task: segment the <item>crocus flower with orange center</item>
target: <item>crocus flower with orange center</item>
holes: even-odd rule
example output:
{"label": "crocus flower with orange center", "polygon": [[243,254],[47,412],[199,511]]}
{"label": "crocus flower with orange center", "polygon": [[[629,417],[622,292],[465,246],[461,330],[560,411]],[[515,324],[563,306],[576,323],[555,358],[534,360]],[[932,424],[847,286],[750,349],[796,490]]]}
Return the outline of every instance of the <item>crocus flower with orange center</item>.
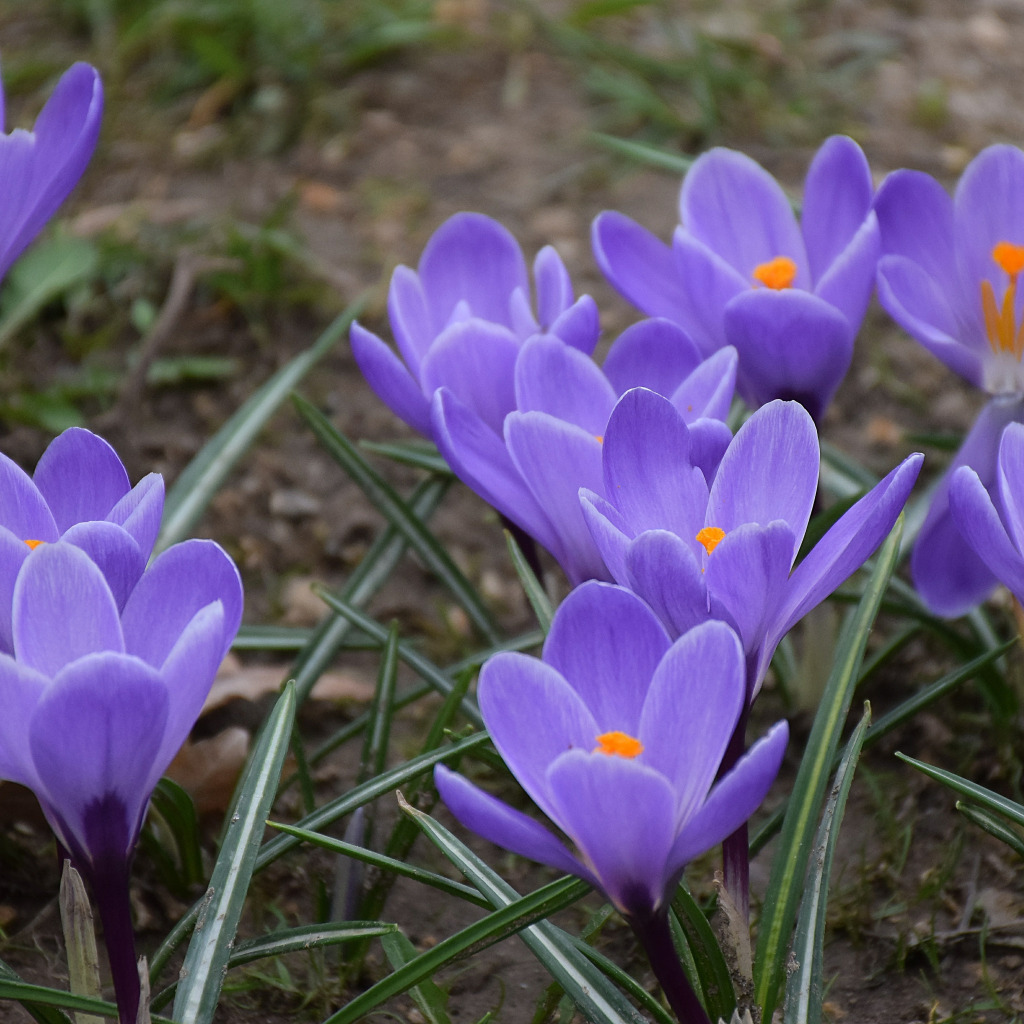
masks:
{"label": "crocus flower with orange center", "polygon": [[707,356],[729,344],[739,352],[737,392],[753,407],[776,398],[797,399],[819,422],[849,366],[855,338],[870,298],[878,253],[878,228],[871,206],[874,191],[869,167],[859,147],[849,138],[834,135],[821,146],[808,172],[799,222],[783,189],[761,166],[741,153],[717,147],[697,158],[684,180],[679,203],[680,221],[670,246],[622,214],[606,211],[595,220],[592,234],[595,257],[606,277],[625,298],[649,315],[668,317],[682,326]]}
{"label": "crocus flower with orange center", "polygon": [[1008,145],[994,145],[981,152],[966,168],[952,198],[937,181],[922,172],[899,170],[887,177],[874,202],[881,233],[882,256],[878,268],[878,297],[891,316],[920,343],[963,378],[992,395],[935,492],[912,553],[911,572],[921,597],[935,613],[952,616],[966,612],[989,594],[997,579],[984,559],[978,559],[950,515],[949,484],[954,473],[964,466],[974,469],[983,488],[995,486],[998,444],[1006,424],[1024,421],[1024,295],[1019,288],[1024,261],[1024,151]]}

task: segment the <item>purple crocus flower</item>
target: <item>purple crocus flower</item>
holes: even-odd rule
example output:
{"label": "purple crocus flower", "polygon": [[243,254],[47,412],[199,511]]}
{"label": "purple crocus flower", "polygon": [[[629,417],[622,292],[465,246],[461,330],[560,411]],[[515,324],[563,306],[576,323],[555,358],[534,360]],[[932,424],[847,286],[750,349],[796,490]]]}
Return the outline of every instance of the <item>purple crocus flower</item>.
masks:
{"label": "purple crocus flower", "polygon": [[808,412],[799,403],[775,401],[756,411],[731,440],[712,481],[693,461],[691,431],[672,405],[652,392],[638,389],[622,397],[609,420],[603,447],[603,494],[583,491],[580,499],[594,540],[615,580],[635,591],[654,608],[673,636],[713,617],[731,624],[742,641],[747,665],[747,697],[752,700],[760,688],[778,644],[792,626],[855,571],[891,531],[918,473],[923,456],[911,455],[842,516],[794,569],[817,490],[820,459],[816,429]]}
{"label": "purple crocus flower", "polygon": [[[0,135],[0,179],[4,184],[0,210],[0,278],[4,275],[14,261],[39,232],[79,180],[94,150],[98,136],[103,102],[102,86],[97,71],[85,63],[76,63],[64,73],[38,117],[31,132],[21,129]],[[4,132],[3,95],[0,87],[0,133]]]}
{"label": "purple crocus flower", "polygon": [[720,775],[721,761],[745,706],[744,651],[731,629],[719,622],[704,623],[673,643],[652,611],[631,592],[592,580],[572,591],[556,612],[540,659],[516,653],[501,653],[484,664],[479,683],[479,705],[495,746],[528,795],[574,844],[571,851],[544,826],[440,765],[435,771],[436,784],[447,806],[465,826],[509,850],[580,877],[604,893],[629,922],[646,947],[673,1006],[680,1012],[678,980],[661,974],[672,957],[666,922],[668,904],[686,864],[733,832],[760,805],[779,768],[789,733],[785,722],[778,723],[727,772]]}
{"label": "purple crocus flower", "polygon": [[80,547],[60,541],[38,545],[21,565],[13,595],[13,655],[0,652],[0,690],[3,694],[3,713],[0,717],[0,777],[32,788],[64,851],[93,888],[103,923],[122,1024],[135,1024],[140,995],[128,897],[129,867],[152,790],[196,721],[219,665],[238,628],[242,606],[241,584],[236,568],[222,549],[211,541],[192,540],[168,548],[141,577],[121,609],[106,574]]}
{"label": "purple crocus flower", "polygon": [[983,563],[993,575],[1007,586],[1019,602],[1024,602],[1024,424],[1016,422],[1006,426],[999,443],[997,462],[993,483],[985,484],[977,470],[968,465],[960,466],[950,477],[949,502],[953,519],[963,539],[977,560]]}
{"label": "purple crocus flower", "polygon": [[32,547],[62,539],[84,550],[105,575],[119,609],[123,609],[131,591],[141,577],[154,546],[159,529],[164,499],[164,485],[161,475],[152,472],[132,488],[121,460],[107,442],[85,429],[71,427],[55,439],[46,449],[31,478],[10,459],[0,453],[0,652],[13,652],[11,609],[15,580]]}
{"label": "purple crocus flower", "polygon": [[689,425],[694,458],[711,475],[731,436],[723,421],[731,404],[736,368],[735,351],[726,348],[705,361],[683,331],[667,320],[649,320],[633,326],[615,341],[601,369],[586,354],[551,337],[535,337],[524,345],[514,365],[513,381],[515,405],[498,433],[448,388],[442,388],[434,398],[434,436],[438,447],[456,474],[495,508],[551,552],[574,585],[588,578],[609,579],[608,571],[584,523],[578,497],[580,486],[602,491],[601,450],[606,424],[618,397],[626,390],[642,385],[659,389]]}
{"label": "purple crocus flower", "polygon": [[353,353],[368,383],[393,412],[421,434],[432,436],[430,408],[432,394],[445,386],[494,430],[500,431],[504,416],[514,407],[513,368],[522,343],[536,334],[552,335],[589,355],[598,341],[599,325],[596,305],[588,295],[574,301],[572,285],[562,261],[550,245],[541,250],[534,263],[536,314],[530,302],[530,281],[522,251],[512,235],[493,219],[477,213],[459,213],[450,218],[430,237],[416,271],[400,264],[393,273],[388,298],[389,317],[401,359],[384,341],[356,323],[350,334]]}
{"label": "purple crocus flower", "polygon": [[955,526],[949,507],[949,478],[963,465],[974,468],[985,488],[993,486],[999,437],[1007,423],[1024,421],[1024,294],[1018,294],[1018,278],[1024,267],[1024,151],[1004,144],[984,149],[966,168],[952,198],[936,180],[921,172],[901,170],[889,175],[880,189],[875,204],[881,232],[882,257],[878,267],[878,295],[886,310],[906,331],[963,378],[994,396],[977,421],[936,492],[912,553],[911,572],[920,595],[935,613],[950,616],[963,614],[989,594],[997,578],[978,560]]}
{"label": "purple crocus flower", "polygon": [[818,149],[805,181],[802,217],[799,223],[782,188],[760,165],[739,152],[717,147],[699,157],[685,177],[680,198],[681,223],[670,246],[619,212],[603,212],[593,224],[593,247],[598,264],[612,285],[628,300],[649,315],[664,316],[680,324],[707,355],[729,344],[739,352],[738,393],[753,407],[775,398],[798,399],[819,422],[849,366],[854,342],[871,294],[878,252],[878,228],[871,208],[873,185],[868,165],[860,148],[848,137],[832,136]]}

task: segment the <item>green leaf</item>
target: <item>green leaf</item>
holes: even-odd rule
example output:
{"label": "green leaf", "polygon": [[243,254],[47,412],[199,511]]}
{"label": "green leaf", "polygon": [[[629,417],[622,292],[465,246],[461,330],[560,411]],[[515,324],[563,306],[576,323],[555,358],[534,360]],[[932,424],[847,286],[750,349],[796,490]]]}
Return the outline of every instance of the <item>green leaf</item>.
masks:
{"label": "green leaf", "polygon": [[518,577],[545,637],[550,629],[553,613],[551,601],[526,558],[511,531],[505,530],[505,536],[508,550]]}
{"label": "green leaf", "polygon": [[[552,977],[572,999],[586,1019],[594,1024],[647,1024],[642,1015],[638,1013],[623,995],[593,963],[576,948],[576,940],[548,921],[543,921],[522,932],[521,938]],[[429,816],[404,803],[401,809],[413,819],[438,848],[495,907],[509,907],[520,895],[445,828]],[[582,881],[575,881],[579,894],[588,888]]]}
{"label": "green leaf", "polygon": [[433,443],[420,440],[381,443],[359,440],[359,447],[364,450],[384,456],[398,463],[425,470],[434,474],[453,476],[452,471]]}
{"label": "green leaf", "polygon": [[187,537],[231,471],[287,396],[317,362],[333,347],[361,310],[363,302],[358,300],[341,313],[309,349],[294,358],[272,376],[235,412],[185,468],[167,493],[161,530],[155,549],[156,553]]}
{"label": "green leaf", "polygon": [[[408,994],[414,1001],[429,1024],[451,1024],[447,1011],[447,994],[438,986],[431,981],[425,980],[409,989]],[[396,930],[382,938],[382,946],[393,968],[403,968],[417,958],[417,950],[405,935]]]}
{"label": "green leaf", "polygon": [[247,769],[237,791],[234,809],[210,882],[206,897],[182,967],[182,979],[175,997],[173,1016],[184,1024],[209,1024],[213,1020],[237,928],[260,846],[266,819],[273,803],[293,727],[296,703],[293,685],[288,684],[263,728]]}
{"label": "green leaf", "polygon": [[957,801],[956,808],[964,817],[1010,847],[1018,856],[1024,859],[1024,837],[1001,817],[987,809]]}
{"label": "green leaf", "polygon": [[729,1020],[736,1005],[736,998],[730,971],[713,930],[703,912],[684,885],[680,884],[672,900],[672,911],[677,919],[693,958],[695,971],[704,995],[705,1006],[711,1018]]}
{"label": "green leaf", "polygon": [[18,259],[7,274],[0,307],[0,349],[15,334],[38,314],[48,303],[74,286],[95,274],[98,262],[98,253],[94,244],[88,240],[68,235],[55,235],[37,242]]}
{"label": "green leaf", "polygon": [[817,833],[809,865],[792,952],[797,966],[788,976],[784,1024],[821,1024],[823,1003],[824,940],[828,891],[834,854],[849,792],[871,717],[870,705],[866,702],[863,716],[845,748]]}
{"label": "green leaf", "polygon": [[475,625],[490,642],[497,642],[500,632],[490,613],[476,591],[455,564],[446,550],[391,486],[371,467],[348,438],[334,427],[317,408],[296,394],[292,399],[297,410],[325,449],[360,488],[378,511],[400,532],[429,568],[460,602]]}
{"label": "green leaf", "polygon": [[875,565],[860,602],[848,615],[837,646],[835,663],[820,704],[792,791],[764,902],[755,959],[755,998],[766,1020],[771,1020],[786,973],[787,951],[804,885],[807,861],[828,784],[832,764],[848,712],[869,634],[898,559],[903,522],[901,517],[876,558]]}
{"label": "green leaf", "polygon": [[[7,998],[18,999],[26,1010],[38,1024],[70,1024],[69,1018],[59,1009],[51,1005],[36,1004],[28,1001],[24,1001],[17,995],[0,996],[0,998]],[[0,986],[7,983],[34,988],[21,980],[17,973],[2,960],[0,960]],[[58,990],[46,990],[54,992]]]}

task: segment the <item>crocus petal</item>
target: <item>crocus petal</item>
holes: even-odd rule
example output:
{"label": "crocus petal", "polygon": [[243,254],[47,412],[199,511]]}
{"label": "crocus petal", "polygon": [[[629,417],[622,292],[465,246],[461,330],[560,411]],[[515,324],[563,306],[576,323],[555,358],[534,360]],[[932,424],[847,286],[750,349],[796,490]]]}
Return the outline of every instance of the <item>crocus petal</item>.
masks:
{"label": "crocus petal", "polygon": [[820,419],[849,367],[853,351],[854,327],[838,309],[814,295],[795,289],[777,290],[761,288],[745,291],[731,300],[724,310],[724,327],[728,343],[737,349],[740,365],[739,390],[750,404],[759,405],[776,398],[796,399],[804,405],[815,419]]}
{"label": "crocus petal", "polygon": [[48,677],[16,661],[6,654],[0,653],[0,691],[3,695],[3,712],[0,716],[0,778],[34,788],[39,784],[29,745],[29,726],[37,704],[51,683]]}
{"label": "crocus petal", "polygon": [[59,531],[63,534],[74,524],[85,521],[105,519],[114,507],[131,489],[126,470],[112,447],[100,437],[82,428],[72,428],[65,431],[50,444],[38,462],[33,479],[48,504]]}
{"label": "crocus petal", "polygon": [[776,608],[774,622],[768,638],[766,656],[769,661],[776,645],[795,623],[836,589],[865,562],[890,532],[904,506],[922,465],[923,456],[915,454],[905,460],[836,521],[792,573],[784,601]]}
{"label": "crocus petal", "polygon": [[529,283],[525,262],[520,247],[509,231],[493,219],[481,214],[464,212],[452,216],[433,233],[424,250],[418,266],[421,283],[436,324],[441,327],[447,324],[451,313],[460,301],[467,301],[474,317],[509,326],[508,298],[517,287],[528,293]]}
{"label": "crocus petal", "polygon": [[161,746],[154,758],[155,767],[161,775],[181,746],[199,716],[223,657],[224,613],[221,603],[216,601],[197,612],[181,634],[162,665],[160,672],[170,697],[167,721]]}
{"label": "crocus petal", "polygon": [[793,533],[794,544],[791,562],[795,557],[804,534],[816,493],[820,457],[816,430],[809,414],[799,403],[774,401],[756,411],[739,430],[724,456],[711,488],[706,521],[701,525],[722,528],[725,532],[747,523],[767,524],[776,520],[787,521]]}
{"label": "crocus petal", "polygon": [[693,319],[686,294],[681,286],[671,248],[628,217],[613,211],[605,211],[594,220],[592,230],[592,245],[596,262],[612,286],[628,301],[648,315],[670,319],[689,329]]}
{"label": "crocus petal", "polygon": [[675,322],[662,318],[649,318],[631,326],[614,341],[603,363],[603,371],[616,393],[620,395],[635,387],[647,388],[659,394],[668,396],[701,365],[701,353],[689,336]]}
{"label": "crocus petal", "polygon": [[30,551],[29,547],[19,538],[0,526],[0,651],[9,654],[14,654],[12,616],[14,590],[18,574]]}
{"label": "crocus petal", "polygon": [[803,289],[810,287],[803,237],[788,199],[776,180],[751,158],[735,150],[716,148],[703,154],[696,160],[684,179],[680,199],[681,222],[686,232],[715,251],[748,282],[756,266],[780,256],[788,257],[796,263],[797,271],[793,286]]}
{"label": "crocus petal", "polygon": [[100,569],[106,580],[119,612],[123,609],[129,596],[145,570],[147,557],[133,538],[121,527],[109,522],[79,522],[64,534],[62,540],[83,550]]}
{"label": "crocus petal", "polygon": [[497,655],[486,663],[481,673],[479,688],[480,706],[495,746],[518,781],[543,811],[550,816],[552,811],[546,776],[547,768],[554,759],[568,749],[592,750],[600,734],[609,730],[598,722],[583,698],[553,666],[537,659],[512,652]]}
{"label": "crocus petal", "polygon": [[446,388],[493,430],[500,435],[505,417],[515,407],[514,370],[520,347],[519,341],[507,327],[474,318],[448,327],[434,342],[423,361],[421,372],[421,381],[424,393],[430,395],[440,388]]}
{"label": "crocus petal", "polygon": [[851,242],[835,261],[815,287],[815,294],[839,310],[848,320],[855,332],[859,329],[875,286],[876,273],[880,252],[880,233],[876,215],[872,212],[868,216]]}
{"label": "crocus petal", "polygon": [[916,588],[930,610],[939,615],[953,617],[964,614],[985,598],[995,585],[995,577],[962,536],[951,515],[949,507],[949,482],[956,469],[965,464],[975,470],[983,486],[990,492],[995,485],[999,439],[1008,423],[1024,421],[1024,400],[995,398],[985,406],[933,495],[928,514],[917,538],[911,557],[911,572]]}
{"label": "crocus petal", "polygon": [[145,573],[128,600],[122,615],[126,649],[152,666],[160,668],[197,612],[216,600],[221,602],[224,614],[221,657],[225,655],[237,632],[241,619],[243,599],[241,581],[235,565],[219,545],[212,541],[193,539],[175,545],[162,552]]}
{"label": "crocus petal", "polygon": [[13,639],[15,654],[19,661],[51,677],[68,664],[92,652],[106,651],[121,652],[124,646],[117,606],[102,572],[86,553],[71,544],[55,543],[38,546],[26,560],[15,584],[13,610]]}
{"label": "crocus petal", "polygon": [[[1019,245],[1024,243],[1024,152],[1011,145],[994,145],[986,148],[965,169],[957,186],[953,202],[954,249],[962,281],[976,286],[984,279],[1005,278],[993,260],[992,251],[997,242],[1007,240]],[[983,324],[981,302],[976,300],[974,304],[974,319],[979,327]]]}
{"label": "crocus petal", "polygon": [[[790,525],[780,520],[764,526],[745,524],[729,531],[707,559],[705,578],[712,614],[729,622],[736,630],[747,654],[753,654],[762,643],[783,596],[793,558],[794,538]],[[753,692],[758,681],[749,680]]]}
{"label": "crocus petal", "polygon": [[110,522],[118,524],[133,538],[147,559],[152,552],[159,532],[164,502],[164,484],[162,476],[157,473],[151,473],[145,477],[126,495],[115,505],[107,517]]}
{"label": "crocus petal", "polygon": [[560,756],[548,771],[549,784],[556,810],[554,819],[576,844],[583,861],[591,867],[606,895],[621,912],[641,914],[659,908],[663,900],[668,879],[665,865],[675,838],[675,795],[666,778],[635,760],[573,751]]}
{"label": "crocus petal", "polygon": [[587,487],[580,487],[580,508],[595,545],[613,580],[625,586],[627,582],[626,565],[626,549],[633,534],[617,509]]}
{"label": "crocus petal", "polygon": [[629,546],[626,554],[627,584],[650,605],[672,636],[678,636],[709,618],[708,596],[701,567],[689,544],[675,534],[664,530],[649,530],[639,535]]}
{"label": "crocus petal", "polygon": [[[85,63],[76,63],[64,73],[36,121],[32,133],[16,132],[0,141],[0,174],[5,184],[5,202],[0,217],[0,276],[6,273],[12,263],[52,216],[82,175],[95,147],[98,136],[103,102],[102,84],[95,69]],[[21,184],[29,191],[17,202],[17,184]]]}
{"label": "crocus petal", "polygon": [[503,441],[451,393],[443,389],[434,396],[432,411],[432,432],[441,453],[454,473],[500,513],[522,528],[561,561],[562,544],[546,512],[536,500],[511,458]]}
{"label": "crocus petal", "polygon": [[732,769],[712,790],[703,806],[681,831],[668,858],[668,869],[673,873],[698,856],[720,843],[748,819],[760,805],[778,774],[788,739],[788,726],[784,721],[778,723],[745,753]]}
{"label": "crocus petal", "polygon": [[435,324],[418,275],[408,267],[399,264],[393,272],[388,292],[388,318],[396,343],[412,377],[419,381],[421,362],[434,338],[447,324],[447,317]]}
{"label": "crocus petal", "polygon": [[694,369],[692,373],[673,391],[665,393],[688,425],[700,419],[725,420],[729,413],[734,395],[738,365],[738,355],[734,348],[726,347],[711,355]]}
{"label": "crocus petal", "polygon": [[676,791],[677,821],[687,820],[708,795],[746,699],[745,664],[743,652],[734,632],[722,622],[709,621],[693,628],[674,643],[654,671],[643,709],[638,733],[644,740],[643,763],[663,774]]}
{"label": "crocus petal", "polygon": [[598,307],[591,296],[584,294],[571,307],[563,312],[549,327],[548,333],[557,336],[566,344],[588,355],[592,354],[600,335],[600,324]]}
{"label": "crocus petal", "polygon": [[871,210],[874,189],[870,168],[861,148],[849,136],[831,136],[820,148],[811,163],[805,181],[801,217],[802,229],[813,282],[818,284],[862,227]]}
{"label": "crocus petal", "polygon": [[690,438],[690,463],[702,472],[706,481],[712,481],[717,473],[723,457],[734,437],[726,424],[718,419],[702,418],[689,424]]}
{"label": "crocus petal", "polygon": [[692,541],[702,526],[708,499],[707,483],[700,471],[689,466],[689,431],[680,415],[668,400],[645,389],[632,389],[621,398],[609,418],[603,448],[603,471],[604,493],[610,497],[634,536],[647,529],[669,529]]}
{"label": "crocus petal", "polygon": [[[619,731],[637,735],[644,699],[653,674],[670,645],[669,637],[651,609],[633,593],[621,587],[590,581],[576,588],[557,610],[544,646],[544,661],[560,673],[590,711],[599,729],[591,739],[604,732]],[[484,712],[488,722],[495,721]]]}
{"label": "crocus petal", "polygon": [[414,429],[430,437],[429,401],[424,395],[420,385],[410,374],[406,367],[382,339],[361,327],[358,323],[353,323],[350,332],[350,342],[354,358],[370,386],[382,401],[400,418]]}
{"label": "crocus petal", "polygon": [[154,670],[129,656],[107,652],[89,655],[67,666],[40,699],[31,723],[29,741],[45,804],[58,811],[67,845],[77,852],[90,852],[86,829],[88,812],[105,798],[122,807],[129,840],[136,838],[133,833],[156,779],[153,775],[154,757],[160,744],[167,715],[168,693]]}
{"label": "crocus petal", "polygon": [[919,264],[898,254],[880,258],[877,273],[877,280],[879,301],[894,320],[935,356],[970,383],[981,387],[984,375],[982,357],[977,349],[961,342],[961,331],[956,312],[940,282],[927,273]]}
{"label": "crocus petal", "polygon": [[525,413],[513,412],[505,420],[506,445],[515,465],[537,502],[557,525],[561,552],[552,551],[572,583],[577,584],[588,578],[605,579],[609,573],[594,545],[584,521],[578,498],[580,488],[585,487],[600,492],[602,485],[601,442],[589,432],[543,413]]}
{"label": "crocus petal", "polygon": [[688,320],[682,322],[705,357],[729,344],[723,324],[723,311],[730,300],[751,288],[751,280],[741,274],[707,244],[678,228],[673,237],[673,254],[689,312]]}
{"label": "crocus petal", "polygon": [[461,776],[441,765],[435,767],[435,782],[442,799],[453,815],[466,827],[492,842],[520,855],[562,871],[582,877],[592,885],[599,888],[599,883],[593,874],[576,859],[551,832],[529,817],[481,790]]}
{"label": "crocus petal", "polygon": [[961,535],[977,557],[991,572],[994,577],[1002,582],[1017,596],[1024,595],[1024,561],[1019,550],[1010,539],[990,496],[975,471],[970,466],[960,466],[952,476],[949,493],[949,502],[952,518]]}
{"label": "crocus petal", "polygon": [[1007,531],[1018,551],[1024,550],[1024,490],[1021,483],[1024,479],[1024,424],[1014,422],[1008,425],[1003,432],[1000,442],[997,463],[997,473],[998,491]]}
{"label": "crocus petal", "polygon": [[58,539],[59,533],[46,501],[31,478],[7,456],[0,455],[0,524],[20,540],[37,540],[51,542]]}
{"label": "crocus petal", "polygon": [[616,401],[616,395],[607,378],[589,356],[551,336],[537,336],[524,345],[515,364],[515,407],[520,412],[544,412],[597,436],[604,434],[609,415]]}
{"label": "crocus petal", "polygon": [[574,302],[573,289],[570,277],[561,258],[553,247],[549,245],[540,250],[534,260],[533,270],[536,287],[537,308],[541,329],[547,330]]}

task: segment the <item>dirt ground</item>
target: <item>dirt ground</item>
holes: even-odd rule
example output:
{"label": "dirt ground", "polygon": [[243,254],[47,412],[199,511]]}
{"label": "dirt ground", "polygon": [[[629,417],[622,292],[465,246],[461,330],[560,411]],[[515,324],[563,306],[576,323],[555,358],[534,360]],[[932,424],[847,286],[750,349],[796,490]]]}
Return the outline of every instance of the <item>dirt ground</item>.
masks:
{"label": "dirt ground", "polygon": [[[171,479],[221,423],[270,373],[308,345],[334,312],[367,288],[371,297],[363,322],[385,334],[384,298],[391,267],[415,261],[432,230],[456,210],[477,210],[494,216],[516,233],[528,256],[552,242],[568,264],[577,290],[597,296],[607,340],[637,317],[603,282],[589,253],[589,223],[602,208],[620,209],[667,238],[675,221],[678,177],[612,157],[589,137],[599,114],[577,68],[536,34],[509,41],[503,5],[481,1],[453,6],[465,34],[453,48],[411,50],[324,87],[346,110],[341,130],[308,129],[270,155],[239,146],[229,106],[196,113],[201,96],[179,97],[141,127],[129,79],[110,95],[100,151],[66,211],[73,231],[149,245],[155,223],[162,248],[145,285],[160,303],[182,252],[210,253],[232,223],[264,224],[274,210],[302,245],[315,298],[293,306],[276,297],[256,314],[229,301],[201,274],[162,351],[237,357],[239,369],[223,383],[147,389],[137,400],[110,410],[86,399],[84,412],[123,455],[133,479],[156,467]],[[846,1023],[1007,1020],[1024,1012],[1024,911],[1019,864],[957,819],[950,795],[904,769],[890,755],[897,748],[1013,792],[1019,722],[994,737],[977,694],[970,688],[866,758],[847,816],[830,917],[834,927],[826,968],[830,1019]],[[724,119],[715,142],[747,150],[795,190],[817,142],[836,130],[860,141],[879,180],[890,170],[911,165],[952,181],[974,153],[991,142],[1024,140],[1024,112],[1015,89],[1024,73],[1024,7],[1016,0],[793,3],[764,12],[753,2],[680,5],[680,10],[714,38],[740,35],[763,54],[766,73],[789,89],[788,108]],[[310,579],[340,586],[380,528],[380,519],[287,408],[278,415],[215,502],[199,531],[228,546],[246,577],[247,621],[311,625],[320,610],[307,591]],[[853,368],[823,426],[824,438],[879,473],[914,448],[908,433],[966,430],[983,401],[874,311],[868,320]],[[10,868],[0,874],[0,926],[9,938],[0,955],[36,980],[59,980],[52,873],[38,869],[46,848],[39,824],[13,800],[0,813],[0,859],[11,850]],[[514,630],[529,626],[529,614],[510,573],[497,519],[474,495],[454,490],[435,519],[437,534]],[[475,1020],[503,1000],[498,1020],[527,1021],[546,982],[524,947],[513,939],[451,976],[453,1020]],[[408,560],[370,607],[379,620],[396,617],[440,659],[464,649],[466,626],[422,568]],[[352,438],[382,440],[409,435],[365,385],[343,341],[302,388]],[[76,59],[82,43],[53,8],[29,14],[15,0],[0,0],[0,50]],[[48,319],[21,337],[3,369],[12,385],[45,386],[81,362]],[[466,922],[472,913],[399,885],[386,912],[417,943],[428,943]],[[868,695],[880,710],[948,667],[939,653],[917,640]],[[326,860],[313,856],[260,882],[285,915],[307,908],[312,879],[331,873]],[[295,994],[265,986],[227,1000],[222,1020],[268,1023],[295,1019]],[[177,909],[140,864],[138,904],[143,945],[163,934]],[[36,427],[0,423],[3,451],[30,467],[50,437]],[[123,367],[139,336],[125,325],[98,358]],[[354,766],[343,757],[323,768],[321,785],[338,793],[351,782]],[[801,121],[790,94],[801,88],[827,96]],[[525,886],[542,877],[492,850],[487,854]],[[313,730],[350,712],[320,704],[304,721]],[[368,658],[342,667],[357,679],[372,680],[375,664]],[[407,490],[416,473],[391,467],[388,477]],[[8,125],[19,124],[25,102],[12,94]],[[761,703],[764,722],[782,713],[770,693]],[[766,879],[769,856],[754,864],[754,889]],[[628,938],[612,925],[608,941],[628,952]],[[807,720],[796,716],[794,750],[806,734]],[[5,1003],[0,1021],[29,1019]],[[412,1023],[417,1012],[405,1001],[394,1012]],[[639,44],[646,38],[643,21],[629,24]]]}

